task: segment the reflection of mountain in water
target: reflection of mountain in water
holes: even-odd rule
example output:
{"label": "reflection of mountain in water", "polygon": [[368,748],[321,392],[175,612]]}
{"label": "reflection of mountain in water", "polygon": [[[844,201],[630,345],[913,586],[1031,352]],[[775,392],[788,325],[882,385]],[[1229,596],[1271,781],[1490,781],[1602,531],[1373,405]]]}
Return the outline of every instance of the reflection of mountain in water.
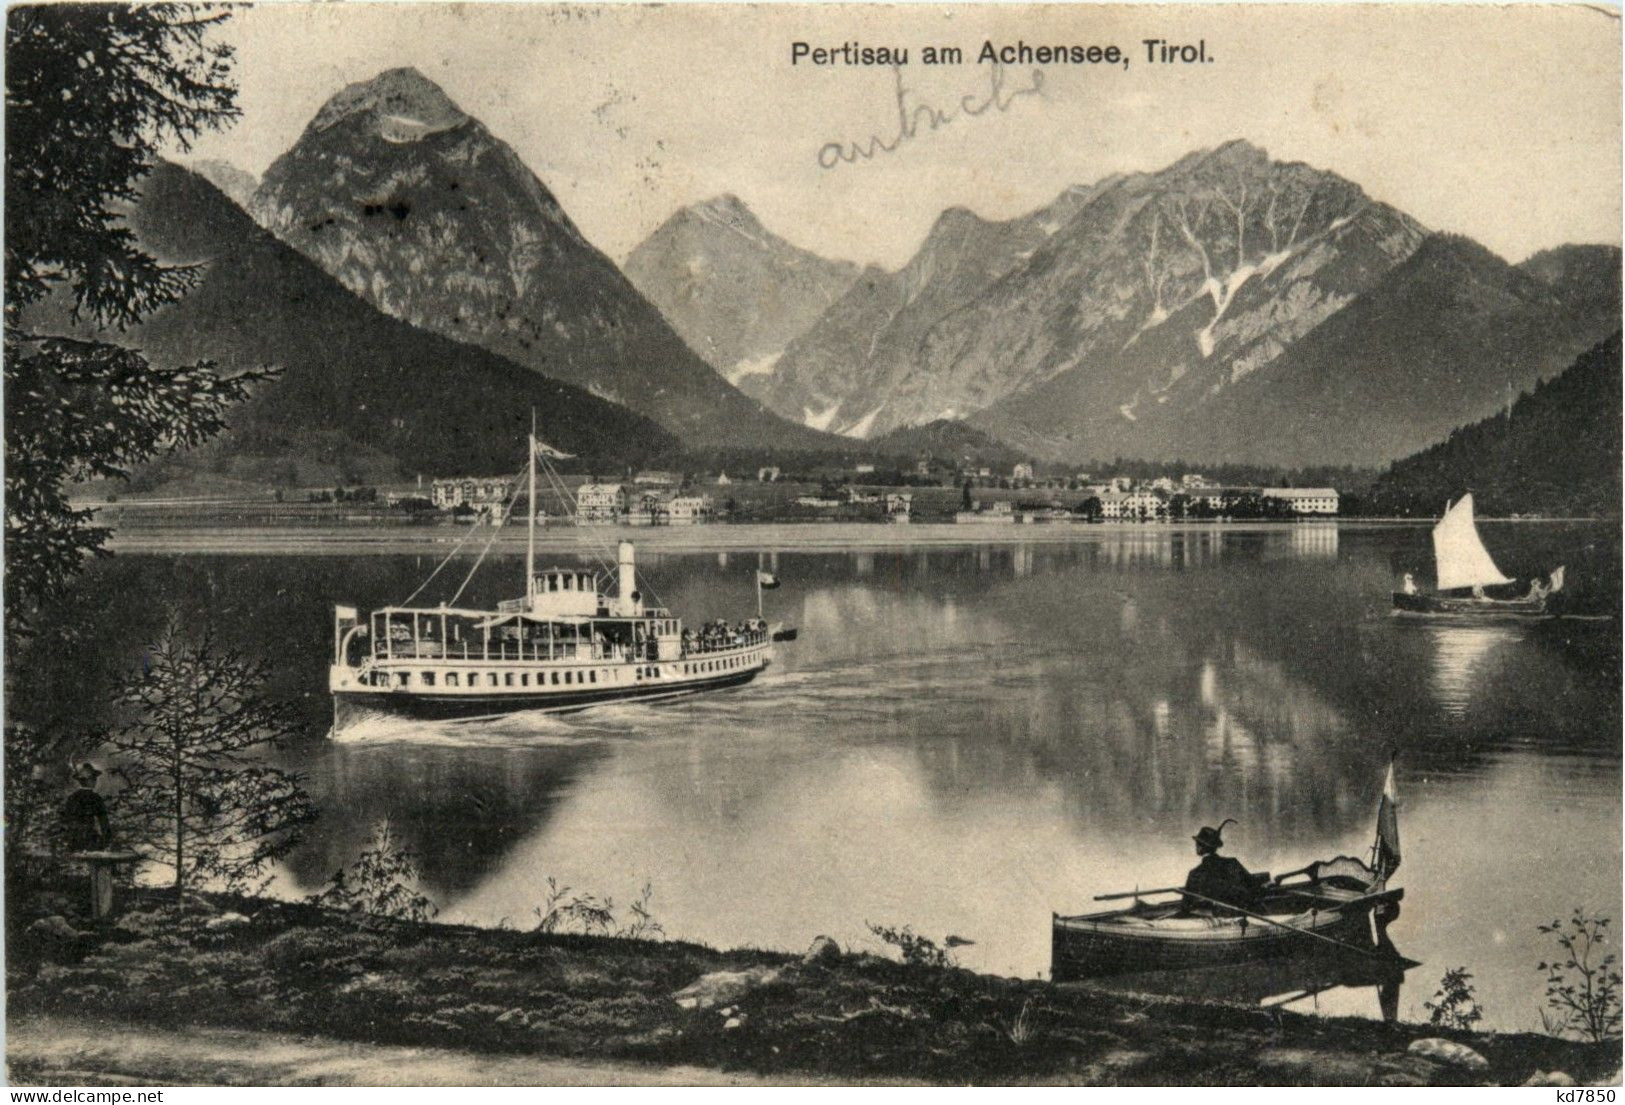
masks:
{"label": "reflection of mountain in water", "polygon": [[[45,631],[8,670],[12,716],[96,722],[108,677],[131,666],[171,608],[272,664],[272,694],[301,704],[310,732],[284,758],[308,776],[324,816],[284,874],[284,892],[312,890],[361,848],[373,820],[387,816],[421,859],[428,888],[453,917],[523,920],[545,873],[624,899],[647,874],[685,936],[804,946],[807,925],[931,919],[982,940],[987,967],[1032,970],[1048,956],[1043,928],[998,930],[1013,915],[1043,916],[1068,896],[1125,888],[1141,877],[1184,873],[1195,827],[1235,816],[1234,847],[1253,866],[1294,864],[1367,842],[1382,763],[1398,744],[1402,771],[1430,777],[1434,803],[1449,785],[1475,795],[1506,752],[1580,751],[1617,770],[1618,676],[1618,624],[1438,627],[1388,617],[1388,589],[1410,532],[1311,528],[1085,529],[1076,542],[762,556],[784,585],[767,596],[767,616],[802,628],[771,670],[744,691],[534,724],[475,725],[367,746],[329,743],[325,667],[335,598],[370,607],[404,598],[433,566],[433,557],[124,557],[92,566],[56,617],[94,630],[74,638]],[[646,557],[659,598],[689,619],[754,612],[756,553]],[[485,605],[511,592],[516,559],[488,564],[464,598]],[[967,903],[959,892],[969,878],[988,887],[987,901]],[[1419,849],[1406,869],[1421,878],[1427,854]]]}

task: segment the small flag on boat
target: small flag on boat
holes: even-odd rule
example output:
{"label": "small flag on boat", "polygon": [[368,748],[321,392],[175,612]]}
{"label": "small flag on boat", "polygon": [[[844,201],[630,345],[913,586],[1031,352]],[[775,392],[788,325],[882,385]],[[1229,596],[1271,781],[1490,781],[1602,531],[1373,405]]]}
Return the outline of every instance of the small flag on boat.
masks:
{"label": "small flag on boat", "polygon": [[779,587],[779,581],[775,575],[764,570],[757,570],[757,582],[760,587],[764,589],[773,589]]}
{"label": "small flag on boat", "polygon": [[358,620],[359,612],[357,608],[353,606],[335,606],[335,616],[338,621],[354,621]]}
{"label": "small flag on boat", "polygon": [[557,459],[573,459],[575,455],[566,453],[555,448],[538,439],[534,439],[536,456]]}
{"label": "small flag on boat", "polygon": [[1393,762],[1390,760],[1378,809],[1375,865],[1379,874],[1385,879],[1396,871],[1401,862],[1401,850],[1397,819],[1397,807],[1398,803]]}

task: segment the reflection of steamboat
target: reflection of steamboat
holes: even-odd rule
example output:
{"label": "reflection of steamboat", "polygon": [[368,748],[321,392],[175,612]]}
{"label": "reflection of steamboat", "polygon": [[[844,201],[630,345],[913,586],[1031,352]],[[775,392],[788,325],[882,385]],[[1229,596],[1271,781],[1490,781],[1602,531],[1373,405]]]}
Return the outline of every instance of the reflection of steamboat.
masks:
{"label": "reflection of steamboat", "polygon": [[1406,575],[1403,589],[1392,594],[1395,612],[1410,614],[1464,616],[1545,616],[1549,597],[1564,587],[1564,567],[1555,569],[1546,583],[1533,579],[1526,594],[1518,597],[1496,597],[1486,594],[1485,587],[1503,587],[1515,582],[1501,573],[1479,535],[1474,520],[1472,495],[1468,493],[1447,509],[1432,534],[1436,565],[1437,588],[1433,593],[1420,590],[1410,575]]}
{"label": "reflection of steamboat", "polygon": [[[476,718],[518,711],[569,711],[609,702],[659,699],[736,686],[749,682],[770,664],[771,641],[765,622],[758,618],[736,625],[712,623],[696,634],[663,607],[649,603],[637,587],[632,543],[620,542],[616,573],[569,568],[535,569],[536,457],[560,456],[530,437],[526,595],[486,610],[455,607],[384,606],[363,621],[355,607],[337,607],[330,688],[335,704],[335,732],[354,710],[434,718]],[[777,584],[771,576],[758,572],[758,588]]]}

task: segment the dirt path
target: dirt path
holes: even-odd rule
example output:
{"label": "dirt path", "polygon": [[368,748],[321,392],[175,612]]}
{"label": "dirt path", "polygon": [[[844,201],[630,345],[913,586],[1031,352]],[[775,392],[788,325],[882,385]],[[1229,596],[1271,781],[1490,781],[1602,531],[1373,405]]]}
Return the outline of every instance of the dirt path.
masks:
{"label": "dirt path", "polygon": [[314,1037],[207,1028],[160,1029],[61,1017],[16,1017],[6,1023],[7,1080],[13,1085],[52,1086],[166,1085],[555,1086],[699,1086],[846,1085],[851,1081],[810,1077],[772,1078],[691,1066],[656,1067],[639,1064],[480,1054],[447,1049],[369,1045]]}

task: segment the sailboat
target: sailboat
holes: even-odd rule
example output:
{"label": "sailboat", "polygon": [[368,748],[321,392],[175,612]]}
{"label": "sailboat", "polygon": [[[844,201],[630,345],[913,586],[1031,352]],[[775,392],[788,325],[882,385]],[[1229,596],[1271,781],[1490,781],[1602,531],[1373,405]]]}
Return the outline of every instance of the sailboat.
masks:
{"label": "sailboat", "polygon": [[[633,543],[620,541],[614,567],[595,572],[576,566],[536,568],[535,534],[537,459],[566,456],[530,435],[527,512],[529,516],[523,597],[500,601],[493,610],[445,604],[385,606],[365,617],[355,606],[336,606],[329,682],[334,704],[336,733],[360,713],[443,719],[476,719],[520,711],[564,712],[612,702],[672,698],[747,684],[771,664],[774,635],[761,615],[761,589],[778,585],[771,573],[757,571],[757,618],[708,622],[696,632],[652,598],[652,589],[638,586]],[[504,518],[496,518],[484,552],[489,552]],[[549,466],[556,490],[569,499]],[[429,579],[459,551],[454,548]]]}
{"label": "sailboat", "polygon": [[1502,573],[1483,542],[1475,524],[1473,497],[1470,492],[1448,506],[1432,533],[1436,567],[1436,591],[1422,591],[1408,573],[1401,590],[1393,593],[1393,605],[1397,612],[1428,615],[1484,615],[1545,616],[1549,597],[1563,588],[1565,568],[1558,566],[1545,581],[1533,580],[1526,595],[1514,598],[1497,598],[1485,595],[1485,588],[1506,586],[1516,582]]}

